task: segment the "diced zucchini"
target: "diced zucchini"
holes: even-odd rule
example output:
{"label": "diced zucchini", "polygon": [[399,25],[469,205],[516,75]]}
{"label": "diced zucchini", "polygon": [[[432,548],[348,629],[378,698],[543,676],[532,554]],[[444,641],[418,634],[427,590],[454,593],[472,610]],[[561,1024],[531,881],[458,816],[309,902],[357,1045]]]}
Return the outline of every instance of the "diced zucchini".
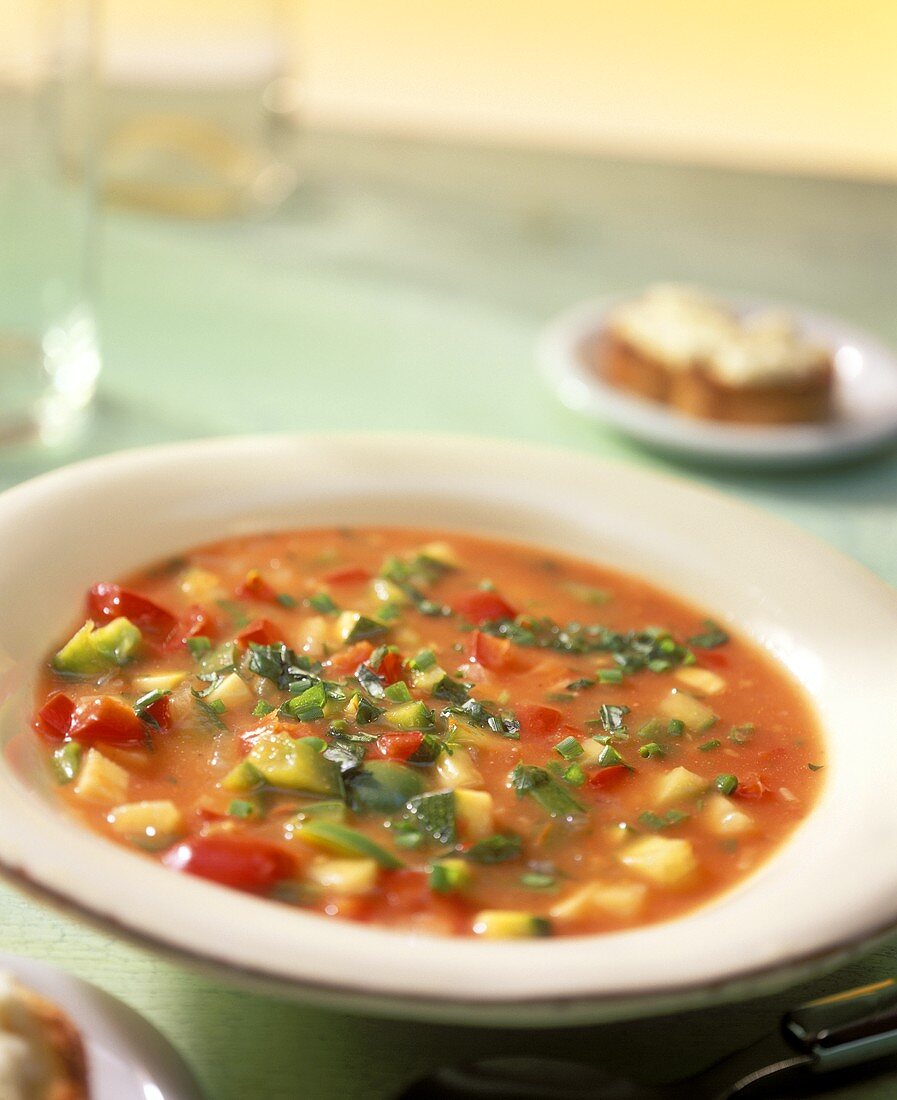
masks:
{"label": "diced zucchini", "polygon": [[306,874],[309,880],[333,893],[344,895],[359,895],[369,893],[376,884],[379,868],[377,861],[372,858],[351,858],[343,859],[321,858],[312,862]]}
{"label": "diced zucchini", "polygon": [[337,621],[337,631],[340,638],[348,644],[368,639],[379,638],[386,634],[387,628],[382,624],[355,611],[346,611],[341,613]]}
{"label": "diced zucchini", "polygon": [[54,657],[53,666],[57,671],[78,675],[93,675],[125,664],[134,654],[142,639],[141,631],[125,617],[119,617],[99,628],[89,619]]}
{"label": "diced zucchini", "polygon": [[251,690],[236,672],[232,672],[219,681],[211,691],[204,697],[208,703],[217,702],[222,704],[229,710],[251,701],[253,697]]}
{"label": "diced zucchini", "polygon": [[726,682],[721,676],[706,668],[691,666],[677,669],[674,676],[699,696],[708,696],[717,694],[726,689]]}
{"label": "diced zucchini", "polygon": [[510,938],[527,938],[551,935],[551,925],[549,920],[523,911],[503,910],[484,910],[475,915],[472,932],[485,938],[505,939]]}
{"label": "diced zucchini", "polygon": [[669,772],[658,777],[655,786],[655,802],[658,807],[684,802],[697,797],[705,791],[708,785],[708,781],[682,766],[677,766]]}
{"label": "diced zucchini", "polygon": [[219,577],[210,571],[199,567],[191,567],[184,572],[180,579],[179,584],[180,589],[193,603],[205,603],[225,595],[221,582]]}
{"label": "diced zucchini", "polygon": [[436,763],[436,770],[442,786],[448,788],[455,789],[467,787],[482,788],[484,784],[483,777],[475,765],[469,753],[465,748],[459,746],[454,748],[451,754],[442,753]]}
{"label": "diced zucchini", "polygon": [[393,604],[399,606],[404,606],[410,602],[406,593],[394,583],[386,578],[378,577],[373,580],[371,588],[376,599],[385,604]]}
{"label": "diced zucchini", "polygon": [[689,694],[674,689],[672,694],[660,702],[658,710],[665,718],[681,721],[687,729],[693,732],[701,732],[711,727],[717,720],[715,713],[707,706]]}
{"label": "diced zucchini", "polygon": [[484,790],[476,790],[458,787],[455,791],[455,809],[457,829],[462,839],[475,841],[491,835],[495,832],[492,795]]}
{"label": "diced zucchini", "polygon": [[427,544],[418,551],[418,556],[424,557],[445,566],[450,569],[455,569],[459,567],[459,560],[455,550],[447,541],[435,541]]}
{"label": "diced zucchini", "polygon": [[607,915],[620,919],[628,919],[636,915],[643,904],[647,891],[645,884],[630,882],[593,882],[581,886],[567,897],[557,902],[550,911],[551,917],[561,922],[574,922],[584,920],[597,915]]}
{"label": "diced zucchini", "polygon": [[323,801],[303,807],[298,816],[300,820],[314,820],[319,821],[324,820],[339,823],[344,823],[347,811],[344,803],[336,801]]}
{"label": "diced zucchini", "polygon": [[403,866],[402,862],[395,856],[362,833],[335,822],[314,820],[301,822],[294,829],[292,835],[306,843],[327,852],[347,858],[370,859],[387,869],[395,869]]}
{"label": "diced zucchini", "polygon": [[618,856],[619,861],[638,874],[656,884],[667,887],[674,887],[680,885],[691,876],[698,866],[691,843],[686,839],[657,836],[647,836],[634,841],[623,849]]}
{"label": "diced zucchini", "polygon": [[123,802],[127,795],[129,776],[127,770],[101,754],[97,749],[89,748],[73,791],[78,797],[88,802],[110,806]]}
{"label": "diced zucchini", "polygon": [[434,713],[419,699],[392,707],[385,711],[382,719],[395,728],[407,731],[417,730],[424,731],[432,730],[435,726]]}
{"label": "diced zucchini", "polygon": [[701,818],[708,830],[715,835],[726,838],[740,837],[754,832],[757,826],[754,818],[740,809],[728,798],[721,794],[714,794],[707,799]]}
{"label": "diced zucchini", "polygon": [[429,884],[431,889],[439,893],[448,893],[461,891],[468,887],[472,880],[472,871],[469,863],[459,858],[448,858],[436,861],[431,866],[429,874]]}
{"label": "diced zucchini", "polygon": [[158,800],[129,803],[117,806],[108,813],[107,820],[114,832],[131,843],[152,850],[163,848],[169,845],[183,833],[183,819],[177,806],[171,800]]}
{"label": "diced zucchini", "polygon": [[333,797],[342,797],[342,785],[339,766],[320,753],[317,739],[294,739],[287,734],[272,734],[260,737],[255,741],[247,758],[248,762],[260,773],[268,784],[277,787]]}
{"label": "diced zucchini", "polygon": [[424,671],[414,671],[412,675],[412,684],[416,690],[427,692],[431,692],[446,676],[445,670],[437,664],[432,666]]}
{"label": "diced zucchini", "polygon": [[461,719],[455,715],[449,714],[447,721],[449,736],[448,740],[453,744],[458,744],[478,748],[488,748],[495,745],[497,738],[495,734],[475,726]]}
{"label": "diced zucchini", "polygon": [[179,671],[171,671],[139,676],[133,679],[132,684],[133,690],[141,695],[153,691],[171,691],[183,682],[187,673]]}
{"label": "diced zucchini", "polygon": [[423,790],[423,782],[418,772],[407,766],[396,762],[375,760],[365,763],[364,767],[350,776],[349,795],[352,809],[357,812],[373,811],[388,814],[401,810],[409,800],[421,794]]}
{"label": "diced zucchini", "polygon": [[265,780],[261,772],[252,764],[247,761],[242,761],[229,771],[221,781],[221,787],[230,792],[245,793],[256,790],[264,784]]}

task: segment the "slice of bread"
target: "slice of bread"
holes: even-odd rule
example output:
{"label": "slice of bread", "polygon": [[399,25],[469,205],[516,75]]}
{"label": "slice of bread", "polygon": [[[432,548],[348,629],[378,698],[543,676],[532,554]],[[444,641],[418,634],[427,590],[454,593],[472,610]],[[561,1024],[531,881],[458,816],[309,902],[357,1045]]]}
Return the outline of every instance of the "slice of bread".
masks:
{"label": "slice of bread", "polygon": [[652,401],[665,404],[688,416],[729,422],[777,424],[822,421],[832,416],[833,366],[829,351],[802,338],[789,317],[777,313],[740,317],[730,307],[690,288],[659,286],[648,289],[642,297],[621,304],[609,314],[606,325],[587,353],[596,370],[612,385]]}
{"label": "slice of bread", "polygon": [[23,986],[8,974],[0,972],[0,1099],[5,1100],[89,1100],[90,1095],[86,1057],[81,1037],[75,1025],[56,1005]]}

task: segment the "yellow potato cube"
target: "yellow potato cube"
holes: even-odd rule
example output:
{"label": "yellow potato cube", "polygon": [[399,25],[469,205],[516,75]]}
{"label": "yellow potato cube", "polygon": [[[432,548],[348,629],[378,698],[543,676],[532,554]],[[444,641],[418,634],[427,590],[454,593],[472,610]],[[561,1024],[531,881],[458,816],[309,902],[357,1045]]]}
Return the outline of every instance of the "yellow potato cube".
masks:
{"label": "yellow potato cube", "polygon": [[481,774],[475,765],[469,753],[462,747],[456,746],[450,755],[444,752],[439,755],[436,765],[436,769],[442,788],[482,787],[484,782]]}
{"label": "yellow potato cube", "polygon": [[634,917],[643,904],[648,889],[644,884],[632,882],[595,882],[584,885],[566,898],[556,903],[550,910],[550,916],[560,922],[573,922],[589,918],[599,914],[604,914],[623,920]]}
{"label": "yellow potato cube", "polygon": [[675,674],[677,680],[683,683],[699,696],[706,696],[718,694],[726,689],[726,680],[709,669],[691,666],[678,668]]}
{"label": "yellow potato cube", "polygon": [[326,859],[322,858],[312,862],[307,872],[309,880],[331,892],[347,895],[355,895],[367,893],[375,887],[378,873],[378,866],[375,860],[366,858],[350,859]]}
{"label": "yellow potato cube", "polygon": [[727,838],[744,836],[754,832],[757,826],[754,818],[740,809],[729,799],[721,794],[711,796],[707,801],[701,818],[709,832],[717,836]]}
{"label": "yellow potato cube", "polygon": [[660,807],[683,802],[693,799],[705,791],[708,785],[708,781],[682,766],[678,766],[669,772],[659,777],[656,782],[654,795],[656,805]]}
{"label": "yellow potato cube", "polygon": [[228,675],[218,682],[205,698],[207,702],[220,702],[229,710],[249,702],[253,699],[253,693],[237,673],[233,672]]}
{"label": "yellow potato cube", "polygon": [[104,756],[97,749],[89,748],[73,791],[78,797],[88,802],[111,806],[123,801],[128,793],[129,775],[126,769]]}
{"label": "yellow potato cube", "polygon": [[463,840],[477,840],[492,835],[495,831],[493,815],[493,798],[487,791],[460,788],[455,791],[455,809],[457,828]]}
{"label": "yellow potato cube", "polygon": [[152,849],[166,847],[183,833],[183,819],[177,806],[170,800],[158,801],[144,801],[120,805],[111,810],[107,816],[107,820],[114,832],[134,844]]}
{"label": "yellow potato cube", "polygon": [[620,862],[636,873],[656,884],[667,887],[674,887],[684,883],[696,869],[698,865],[691,843],[685,839],[648,836],[637,840],[622,850],[618,857]]}

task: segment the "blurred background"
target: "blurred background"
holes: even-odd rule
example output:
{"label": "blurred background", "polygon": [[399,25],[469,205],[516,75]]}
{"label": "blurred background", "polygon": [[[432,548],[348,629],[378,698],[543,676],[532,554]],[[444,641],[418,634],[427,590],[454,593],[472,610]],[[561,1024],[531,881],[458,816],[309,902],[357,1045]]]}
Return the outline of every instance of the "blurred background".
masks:
{"label": "blurred background", "polygon": [[[0,5],[0,433],[21,444],[0,451],[0,488],[64,462],[124,447],[205,435],[274,430],[415,430],[509,436],[657,466],[659,456],[560,407],[534,371],[534,343],[547,320],[579,300],[679,279],[830,311],[897,346],[897,4],[889,0],[378,0],[17,0]],[[658,1055],[658,1032],[648,1024],[551,1035],[464,1033],[380,1023],[240,995],[65,921],[3,889],[0,898],[6,949],[45,957],[93,979],[131,1002],[175,1038],[215,1097],[293,1096],[300,1080],[308,1097],[384,1097],[459,1041],[468,1055],[535,1050],[579,1058],[584,1048],[624,1072]],[[799,522],[897,583],[897,465],[890,456],[817,474],[734,472],[711,464],[689,471]],[[670,1076],[691,1071],[770,1025],[786,998],[720,1010],[697,1030],[684,1018],[665,1025],[662,1054]],[[895,970],[885,950],[842,985]]]}

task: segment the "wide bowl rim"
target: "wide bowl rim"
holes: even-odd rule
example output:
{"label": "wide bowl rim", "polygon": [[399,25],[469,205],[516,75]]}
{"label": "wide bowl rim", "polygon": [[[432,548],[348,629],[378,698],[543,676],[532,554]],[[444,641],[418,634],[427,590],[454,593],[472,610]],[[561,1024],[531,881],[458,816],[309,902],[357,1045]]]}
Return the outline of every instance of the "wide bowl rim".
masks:
{"label": "wide bowl rim", "polygon": [[[425,989],[413,974],[388,973],[387,956],[401,972],[403,959],[419,964],[421,940],[295,913],[290,917],[331,928],[323,939],[355,943],[360,957],[378,956],[377,973],[337,981],[306,963],[302,970],[251,957],[245,944],[226,939],[212,949],[199,933],[202,922],[196,919],[189,932],[161,933],[149,927],[147,912],[130,919],[97,902],[97,895],[83,884],[76,890],[60,862],[43,857],[24,829],[11,827],[10,815],[15,811],[50,835],[49,814],[35,809],[3,772],[0,781],[0,865],[16,880],[154,947],[223,969],[234,978],[269,984],[280,993],[317,994],[393,1006],[393,1010],[417,1013],[423,1005],[439,1016],[473,1006],[487,1016],[565,1016],[564,1009],[602,1016],[652,1011],[658,1004],[736,995],[779,984],[840,960],[897,923],[897,903],[888,908],[872,894],[863,917],[836,935],[811,935],[796,948],[774,950],[766,961],[695,973],[687,980],[658,979],[644,968],[610,990],[596,977],[565,986],[552,972],[564,953],[553,950],[562,940],[513,945],[426,940],[431,946],[448,943],[454,973],[462,959],[467,985],[445,972]],[[668,494],[691,507],[703,506],[750,531],[749,542],[762,531],[814,556],[819,563],[897,622],[897,594],[871,572],[791,524],[706,487],[694,485],[672,475],[592,459],[577,452],[495,440],[416,434],[324,435],[263,435],[207,439],[118,452],[46,474],[0,495],[0,549],[10,523],[28,513],[33,523],[36,510],[71,505],[71,494],[107,491],[134,478],[157,478],[240,453],[282,454],[352,453],[355,457],[417,452],[425,444],[432,460],[453,461],[463,454],[482,471],[488,467],[505,477],[542,470],[543,480],[525,479],[533,493],[555,487],[561,471],[625,482],[628,489]],[[67,850],[91,858],[145,890],[158,915],[189,904],[197,911],[221,901],[221,887],[178,877],[80,830],[67,839]],[[261,912],[279,908],[260,900],[241,896],[231,902],[234,909],[270,927]],[[589,957],[589,948],[610,942],[604,937],[566,938]],[[652,928],[687,932],[696,919],[693,914]],[[525,962],[529,978],[509,983],[495,980]],[[809,817],[833,813],[824,799]],[[641,936],[641,930],[613,937],[617,950],[626,937]]]}

